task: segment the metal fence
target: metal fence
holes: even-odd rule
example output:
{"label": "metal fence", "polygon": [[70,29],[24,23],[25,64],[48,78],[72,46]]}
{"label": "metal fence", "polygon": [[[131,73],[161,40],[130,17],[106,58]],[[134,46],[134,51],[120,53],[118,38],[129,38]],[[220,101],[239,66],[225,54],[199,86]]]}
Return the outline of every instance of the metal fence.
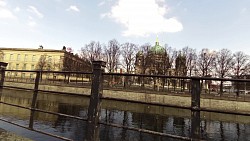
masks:
{"label": "metal fence", "polygon": [[[185,140],[200,139],[200,111],[202,110],[200,107],[200,97],[205,97],[248,101],[249,99],[247,91],[248,90],[247,86],[250,84],[250,80],[242,79],[225,79],[205,77],[184,77],[176,76],[154,75],[125,74],[113,73],[104,73],[105,62],[100,61],[95,61],[93,64],[93,72],[59,71],[35,71],[13,70],[6,70],[1,67],[1,77],[0,88],[8,87],[15,88],[21,88],[17,86],[5,86],[3,82],[8,82],[27,83],[34,84],[33,95],[31,107],[25,107],[1,101],[0,103],[21,108],[30,109],[30,120],[29,127],[19,126],[51,136],[65,140],[71,140],[66,138],[54,135],[33,129],[33,122],[34,112],[41,112],[83,120],[87,122],[87,140],[98,140],[98,129],[100,124],[142,132],[161,136],[165,136]],[[190,96],[191,100],[191,137],[184,137],[163,133],[148,130],[109,123],[100,122],[99,119],[100,106],[102,95],[102,89],[113,89],[127,91],[137,91],[139,92],[164,94],[186,96]],[[39,91],[38,86],[43,84],[50,85],[58,85],[78,87],[87,87],[91,88],[90,102],[88,110],[88,118],[86,119],[80,117],[47,111],[36,108],[36,104],[38,92]],[[228,82],[230,82],[230,86],[223,85]],[[242,93],[242,84],[244,88]],[[209,112],[213,110],[205,110]],[[243,115],[249,115],[248,113]],[[16,125],[15,123],[11,123]]]}
{"label": "metal fence", "polygon": [[[226,79],[206,77],[195,77],[156,75],[133,74],[119,73],[103,73],[103,89],[110,89],[126,91],[131,91],[149,93],[154,93],[170,95],[191,96],[192,78],[199,78],[201,85],[201,97],[208,98],[235,100],[245,101],[249,101],[250,93],[250,79]],[[38,72],[40,72],[39,85],[57,85],[79,87],[91,87],[92,72],[63,71],[36,71],[16,70],[5,70],[5,82],[30,83],[35,85],[35,78]]]}

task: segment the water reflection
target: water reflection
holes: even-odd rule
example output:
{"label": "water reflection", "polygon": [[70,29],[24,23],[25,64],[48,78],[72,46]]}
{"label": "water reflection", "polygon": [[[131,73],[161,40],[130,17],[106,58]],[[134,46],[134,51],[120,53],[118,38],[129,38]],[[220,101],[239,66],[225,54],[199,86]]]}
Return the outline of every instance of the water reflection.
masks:
{"label": "water reflection", "polygon": [[[168,107],[154,106],[124,102],[113,101],[107,100],[103,100],[102,103],[101,116],[100,121],[106,123],[113,123],[125,126],[141,128],[159,132],[189,137],[191,136],[191,111],[188,110],[172,108]],[[14,107],[6,105],[0,104],[0,113],[1,118],[10,120],[11,121],[46,132],[58,135],[79,141],[83,141],[86,137],[86,122],[80,120],[54,115],[38,112],[33,112],[29,110]],[[214,113],[200,112],[201,138],[207,140],[250,140],[250,118],[246,116],[229,115]],[[50,111],[82,117],[87,119],[87,112],[89,99],[85,97],[81,97],[51,94],[39,93],[38,96],[37,108]],[[157,141],[170,140],[178,140],[135,131],[103,125],[100,125],[100,140],[120,140],[125,141],[129,140],[144,141],[159,140]],[[3,90],[1,97],[2,101],[19,105],[30,107],[32,99],[32,92],[27,91]],[[32,136],[26,133],[26,136],[35,140],[44,140],[44,138],[37,138],[36,136]],[[7,129],[14,132],[14,127]]]}

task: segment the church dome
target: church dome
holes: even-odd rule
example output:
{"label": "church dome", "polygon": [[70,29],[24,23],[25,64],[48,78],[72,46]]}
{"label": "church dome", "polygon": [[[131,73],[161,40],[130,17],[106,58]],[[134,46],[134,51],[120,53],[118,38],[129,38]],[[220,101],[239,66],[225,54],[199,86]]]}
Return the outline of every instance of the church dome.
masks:
{"label": "church dome", "polygon": [[165,52],[165,49],[161,46],[159,44],[158,38],[155,44],[155,46],[153,46],[150,50],[151,52],[157,54],[161,54]]}
{"label": "church dome", "polygon": [[139,52],[135,55],[143,55],[143,52],[141,51],[137,51]]}

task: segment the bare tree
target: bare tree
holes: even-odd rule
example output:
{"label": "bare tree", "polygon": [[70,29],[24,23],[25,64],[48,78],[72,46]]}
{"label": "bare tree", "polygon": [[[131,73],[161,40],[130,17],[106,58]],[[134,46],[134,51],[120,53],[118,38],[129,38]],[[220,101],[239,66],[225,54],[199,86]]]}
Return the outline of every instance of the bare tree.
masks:
{"label": "bare tree", "polygon": [[[182,51],[182,52],[185,57],[186,63],[185,61],[186,70],[187,72],[185,73],[189,76],[195,75],[196,62],[197,58],[196,50],[187,46],[183,48]],[[188,84],[189,90],[190,93],[191,89],[191,85],[190,81],[188,81],[189,83],[188,82],[189,86]],[[185,82],[187,80],[184,80],[184,84]]]}
{"label": "bare tree", "polygon": [[168,55],[167,50],[166,47],[164,52],[163,59],[163,65],[162,63],[163,67],[162,65],[163,73],[163,75],[169,75],[168,72],[171,67],[170,64],[169,57],[169,53]]}
{"label": "bare tree", "polygon": [[[220,77],[218,78],[225,78],[225,77],[230,75],[230,71],[232,68],[232,62],[233,64],[232,59],[233,57],[231,51],[227,49],[224,49],[220,50],[220,51],[216,53],[215,62],[214,61],[215,65],[214,64],[215,68],[215,70],[216,74]],[[224,93],[223,92],[223,81],[221,81],[220,86],[220,94]]]}
{"label": "bare tree", "polygon": [[55,70],[53,71],[57,70],[60,70],[60,61],[55,59],[54,57],[52,60],[51,58],[51,70]]}
{"label": "bare tree", "polygon": [[233,71],[232,69],[233,75],[237,78],[241,78],[242,76],[247,74],[248,72],[249,74],[250,66],[250,60],[249,56],[244,53],[245,52],[240,51],[233,54]]}
{"label": "bare tree", "polygon": [[175,71],[176,69],[175,73],[177,73],[174,75],[181,76],[186,76],[187,72],[186,61],[186,54],[185,54],[180,51],[179,52],[176,58],[175,63]]}
{"label": "bare tree", "polygon": [[108,72],[115,72],[117,70],[119,63],[120,50],[120,46],[117,40],[113,39],[114,40],[110,40],[108,43],[108,45],[109,46],[105,47],[105,51],[107,66]]}
{"label": "bare tree", "polygon": [[[236,77],[238,79],[245,75],[249,73],[250,67],[250,61],[249,56],[244,53],[240,51],[233,54],[233,67],[232,72],[235,78]],[[238,83],[236,83],[237,92],[237,96],[239,96],[239,88],[240,84]]]}
{"label": "bare tree", "polygon": [[[139,52],[136,55],[135,68],[136,73],[143,74],[145,74],[149,72],[150,59],[149,58],[149,53],[151,46],[151,45],[147,43],[143,45],[142,44],[139,48]],[[141,86],[144,87],[145,82],[144,77],[138,77],[138,83],[141,83]]]}
{"label": "bare tree", "polygon": [[212,71],[215,58],[215,52],[210,52],[209,49],[205,48],[198,54],[198,58],[197,65],[199,74],[204,77],[209,75]]}
{"label": "bare tree", "polygon": [[[175,61],[177,56],[177,52],[175,48],[173,48],[170,46],[168,47],[167,43],[165,46],[166,53],[168,54],[169,65],[168,63],[170,69],[173,69],[174,64],[175,66]],[[170,70],[170,74],[167,75],[172,75],[172,73]]]}
{"label": "bare tree", "polygon": [[46,54],[42,54],[44,55],[41,55],[38,62],[36,66],[36,69],[41,71],[46,70],[50,70],[52,66],[53,65],[49,62],[48,57]]}
{"label": "bare tree", "polygon": [[[123,68],[125,68],[127,73],[132,73],[134,71],[135,65],[136,53],[138,50],[138,46],[132,43],[127,42],[127,43],[122,44],[121,46],[122,48],[121,53],[122,57],[122,61],[121,66],[122,64]],[[123,82],[124,80],[124,87],[125,87],[131,84],[130,82],[132,77],[128,76],[125,76]]]}
{"label": "bare tree", "polygon": [[[50,59],[52,59],[48,57],[47,54],[42,54],[44,55],[41,55],[38,62],[36,66],[36,69],[40,71],[49,70],[53,69],[52,68],[52,63]],[[43,74],[41,72],[41,81],[42,79]],[[48,72],[47,74],[49,74]]]}
{"label": "bare tree", "polygon": [[182,50],[183,53],[186,57],[186,66],[188,73],[189,76],[192,76],[193,72],[195,68],[196,62],[197,57],[196,50],[192,48],[190,48],[187,46],[186,48],[185,46]]}
{"label": "bare tree", "polygon": [[91,41],[90,43],[85,45],[85,46],[81,48],[81,52],[80,53],[81,57],[91,62],[92,64],[92,61],[101,59],[103,55],[102,49],[103,47],[99,42]]}
{"label": "bare tree", "polygon": [[[210,52],[209,49],[205,48],[198,54],[197,68],[196,72],[198,72],[200,76],[207,77],[212,74],[209,73],[211,73],[214,66],[213,66],[215,58],[215,52]],[[207,81],[205,81],[205,85],[203,85],[204,84],[202,80],[202,85],[203,87],[206,87],[207,85]]]}
{"label": "bare tree", "polygon": [[134,63],[136,58],[134,57],[136,57],[136,53],[138,50],[138,46],[132,43],[126,42],[128,43],[125,43],[121,45],[122,49],[121,56],[122,54],[123,60],[123,65],[126,70],[127,73],[131,73],[134,68],[135,63]]}
{"label": "bare tree", "polygon": [[151,48],[151,45],[148,43],[145,44],[141,46],[140,47],[140,54],[142,58],[141,59],[141,74],[145,74],[147,73],[147,69],[149,68],[150,63],[149,52]]}

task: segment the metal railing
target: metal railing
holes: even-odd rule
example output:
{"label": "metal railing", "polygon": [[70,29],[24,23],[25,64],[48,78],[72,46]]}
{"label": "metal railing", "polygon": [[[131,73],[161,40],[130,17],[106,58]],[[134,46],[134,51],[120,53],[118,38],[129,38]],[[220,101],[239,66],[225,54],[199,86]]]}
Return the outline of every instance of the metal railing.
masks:
{"label": "metal railing", "polygon": [[[108,73],[103,73],[104,77],[103,86],[104,89],[112,89],[126,91],[131,91],[149,93],[167,94],[185,96],[191,96],[191,91],[192,79],[196,77],[177,76],[155,75],[134,74]],[[65,71],[38,71],[16,70],[5,70],[5,82],[29,83],[34,84],[35,82],[35,77],[38,72],[40,72],[40,85],[58,85],[78,87],[90,87],[91,83],[92,72]],[[246,79],[234,79],[202,77],[197,77],[199,78],[202,86],[201,89],[201,97],[208,98],[222,99],[233,100],[249,101],[250,91],[250,80]],[[219,86],[222,81],[223,83],[222,87]],[[230,84],[225,86],[225,83]]]}
{"label": "metal railing", "polygon": [[[80,120],[87,121],[87,140],[98,140],[99,137],[97,133],[100,124],[106,125],[114,127],[123,128],[140,132],[186,140],[200,139],[200,111],[221,112],[216,110],[202,109],[200,106],[200,98],[205,96],[214,98],[219,96],[221,98],[232,97],[238,98],[244,96],[244,100],[248,100],[248,93],[240,94],[239,83],[244,84],[246,90],[250,80],[242,79],[227,79],[204,77],[188,77],[176,76],[154,75],[127,74],[111,73],[104,73],[105,64],[100,61],[93,62],[93,72],[62,71],[35,71],[13,70],[9,70],[1,69],[1,77],[0,88],[8,87],[15,88],[21,88],[14,86],[4,86],[5,81],[25,83],[29,83],[34,84],[33,95],[31,107],[25,107],[1,101],[0,103],[21,108],[30,109],[30,118],[29,127],[19,126],[51,136],[65,140],[71,140],[67,138],[62,137],[34,129],[33,124],[34,112],[40,112],[72,118]],[[102,95],[102,89],[115,89],[127,91],[134,91],[164,94],[173,94],[183,96],[190,96],[191,100],[191,137],[186,137],[179,136],[138,128],[130,127],[109,123],[100,122],[99,119],[100,106]],[[37,86],[47,84],[81,87],[90,87],[91,89],[90,102],[88,110],[88,118],[86,119],[81,117],[48,111],[36,108],[36,104],[38,91],[40,91]],[[233,82],[233,83],[237,89],[230,93],[230,91],[224,91],[222,82],[219,89],[217,86],[215,92],[211,86],[212,81],[225,82]],[[29,78],[25,77],[29,74]],[[250,116],[250,114],[242,114]],[[233,113],[231,112],[223,112],[226,113]],[[11,123],[11,122],[4,120],[5,121]]]}

